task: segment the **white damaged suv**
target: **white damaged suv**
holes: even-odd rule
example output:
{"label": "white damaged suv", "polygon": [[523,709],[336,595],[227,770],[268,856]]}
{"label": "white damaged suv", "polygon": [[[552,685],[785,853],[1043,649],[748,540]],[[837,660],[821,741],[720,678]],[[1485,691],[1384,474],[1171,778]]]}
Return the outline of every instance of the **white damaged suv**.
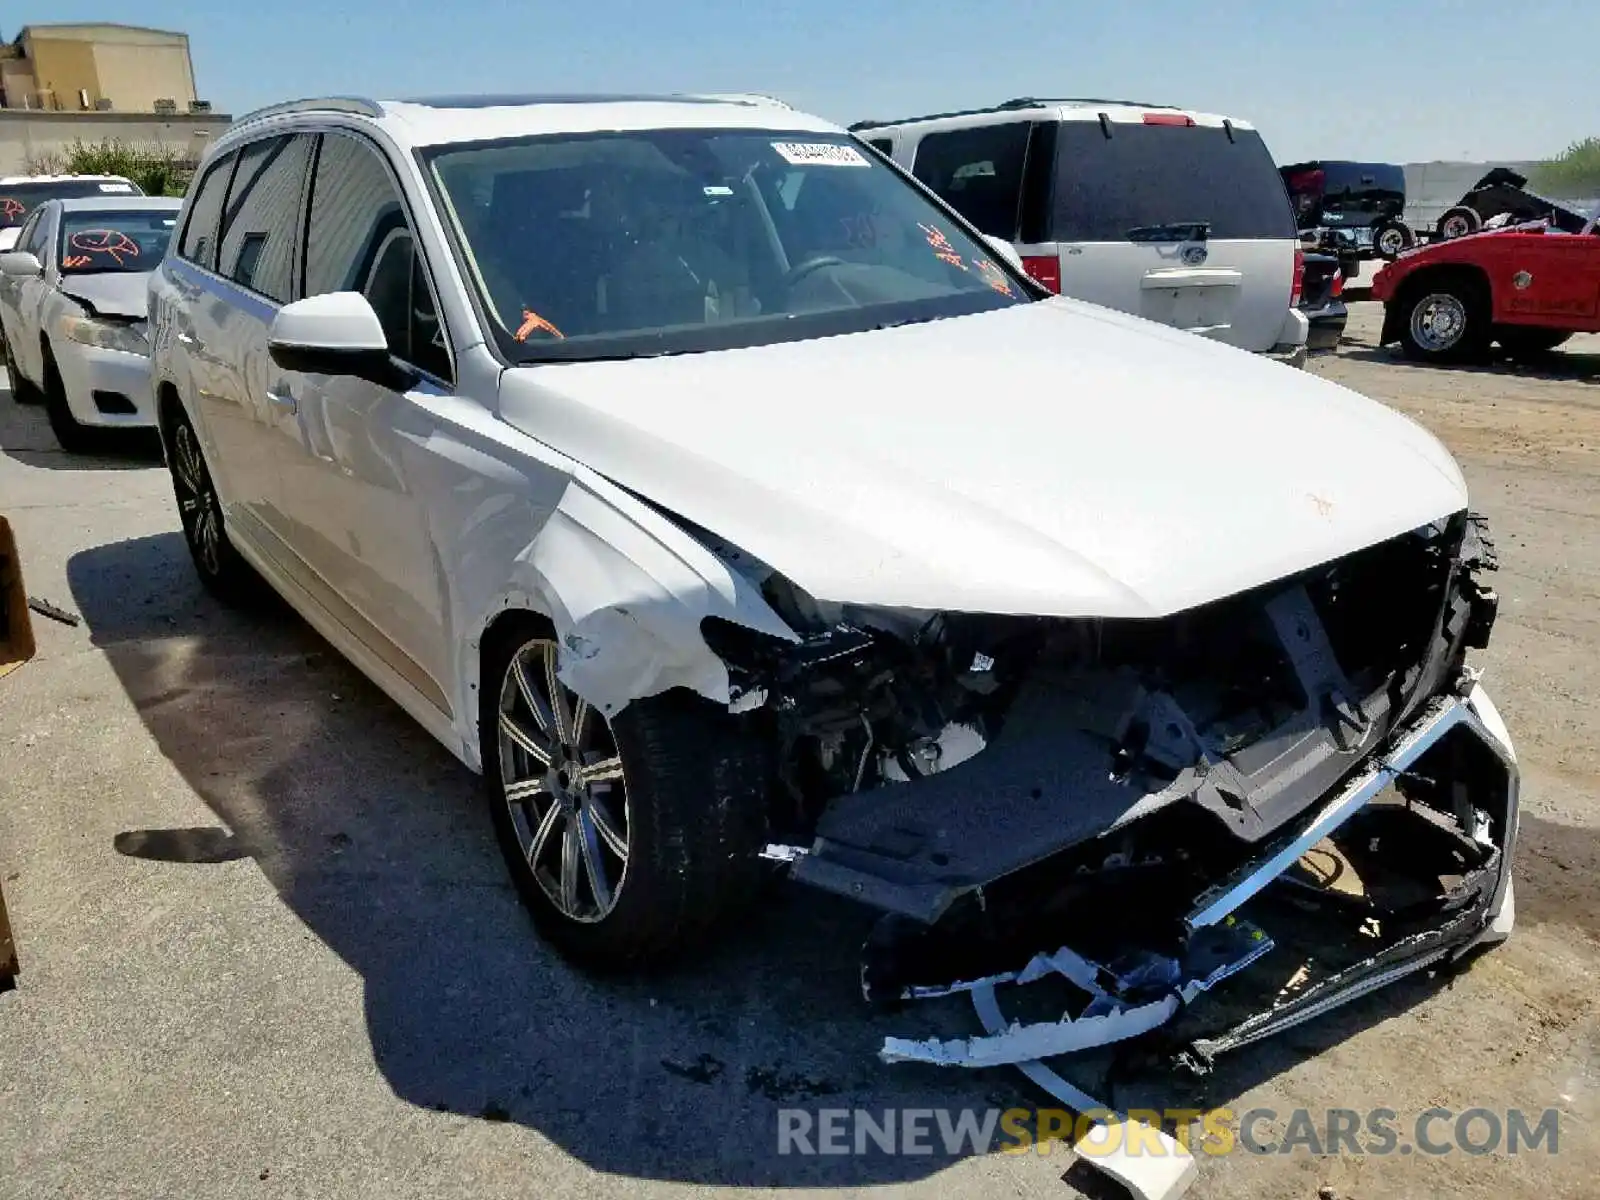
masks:
{"label": "white damaged suv", "polygon": [[[1468,881],[1419,919],[1454,951],[1505,933],[1517,780],[1508,735],[1464,658],[1494,622],[1490,553],[1451,455],[1404,415],[1313,376],[1144,320],[1047,294],[930,192],[831,124],[758,97],[556,97],[294,102],[242,118],[207,153],[150,296],[153,386],[184,533],[206,587],[232,601],[272,587],[485,782],[515,883],[545,935],[576,962],[616,970],[671,963],[777,868],[928,930],[1005,911],[1054,912],[1039,897],[1068,883],[1097,919],[1063,924],[1135,943],[1224,921],[1321,841],[1390,805],[1392,868]],[[1106,900],[1132,869],[1158,873],[1131,909]]]}

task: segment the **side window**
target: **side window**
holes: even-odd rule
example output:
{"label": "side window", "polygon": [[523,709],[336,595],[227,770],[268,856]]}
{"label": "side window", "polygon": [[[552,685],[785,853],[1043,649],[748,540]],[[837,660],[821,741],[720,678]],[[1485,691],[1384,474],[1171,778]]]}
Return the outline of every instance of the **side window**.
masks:
{"label": "side window", "polygon": [[44,249],[45,245],[44,233],[46,224],[41,210],[34,210],[18,234],[16,245],[18,249],[34,253],[41,261],[45,261]]}
{"label": "side window", "polygon": [[885,155],[892,157],[893,149],[893,141],[887,138],[869,138],[867,143]]}
{"label": "side window", "polygon": [[294,135],[251,144],[243,148],[224,211],[218,270],[226,277],[277,302],[286,303],[292,298],[294,253],[300,221],[302,194],[314,139],[308,135]]}
{"label": "side window", "polygon": [[443,380],[452,377],[448,349],[426,273],[394,181],[378,153],[353,137],[324,134],[313,181],[305,265],[305,289],[307,296],[342,291],[364,293],[384,325],[391,354]]}
{"label": "side window", "polygon": [[912,173],[972,223],[982,233],[1012,241],[1017,238],[1018,214],[1030,127],[1025,120],[928,135],[918,144]]}
{"label": "side window", "polygon": [[179,245],[179,257],[210,269],[215,267],[215,235],[225,193],[235,158],[234,154],[228,153],[208,167],[198,186]]}

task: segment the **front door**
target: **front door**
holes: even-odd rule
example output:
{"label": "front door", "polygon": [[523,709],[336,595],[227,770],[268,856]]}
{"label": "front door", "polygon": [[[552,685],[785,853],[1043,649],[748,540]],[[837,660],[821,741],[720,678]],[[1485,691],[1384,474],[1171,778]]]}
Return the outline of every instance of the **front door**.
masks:
{"label": "front door", "polygon": [[304,273],[306,295],[355,290],[366,295],[383,323],[395,358],[418,371],[418,383],[403,393],[358,378],[297,374],[285,376],[282,389],[294,406],[295,420],[280,427],[275,453],[279,468],[285,538],[298,558],[314,573],[317,598],[395,672],[446,714],[449,672],[444,583],[430,536],[427,511],[408,483],[407,470],[423,470],[425,448],[438,426],[432,412],[450,394],[451,360],[425,262],[419,253],[398,185],[377,148],[352,134],[323,134],[312,181]]}

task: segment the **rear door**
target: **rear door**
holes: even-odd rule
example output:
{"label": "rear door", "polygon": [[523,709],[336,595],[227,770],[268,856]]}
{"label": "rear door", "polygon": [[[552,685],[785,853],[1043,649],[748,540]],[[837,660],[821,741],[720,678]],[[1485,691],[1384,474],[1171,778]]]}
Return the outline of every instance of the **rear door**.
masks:
{"label": "rear door", "polygon": [[1018,248],[1024,255],[1058,255],[1061,292],[1255,351],[1270,350],[1278,341],[1289,313],[1297,238],[1294,218],[1282,180],[1260,136],[1252,130],[1166,111],[1120,112],[1062,121],[1059,128],[1047,243]]}

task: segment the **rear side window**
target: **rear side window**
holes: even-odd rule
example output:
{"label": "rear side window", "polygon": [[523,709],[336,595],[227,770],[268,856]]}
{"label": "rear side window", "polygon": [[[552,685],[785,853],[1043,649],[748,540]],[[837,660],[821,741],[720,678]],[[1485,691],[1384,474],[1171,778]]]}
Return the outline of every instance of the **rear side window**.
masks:
{"label": "rear side window", "polygon": [[1197,126],[1109,123],[1109,138],[1099,122],[1067,121],[1060,124],[1052,240],[1070,242],[1110,242],[1123,240],[1131,229],[1158,225],[1206,222],[1214,239],[1295,239],[1295,221],[1280,174],[1260,136],[1254,131]]}
{"label": "rear side window", "polygon": [[912,173],[984,234],[1015,241],[1017,236],[1018,212],[1030,127],[1028,122],[1014,121],[990,126],[930,134],[922,139],[916,152]]}
{"label": "rear side window", "polygon": [[226,277],[281,304],[291,300],[295,243],[300,224],[301,202],[314,139],[309,135],[295,135],[247,145],[240,153],[240,161],[229,194],[222,229],[218,270]]}
{"label": "rear side window", "polygon": [[893,148],[893,141],[887,138],[868,138],[867,143],[882,153],[887,156],[892,156]]}
{"label": "rear side window", "polygon": [[215,236],[224,197],[235,156],[230,152],[208,167],[197,188],[179,246],[179,257],[212,270],[215,266]]}

